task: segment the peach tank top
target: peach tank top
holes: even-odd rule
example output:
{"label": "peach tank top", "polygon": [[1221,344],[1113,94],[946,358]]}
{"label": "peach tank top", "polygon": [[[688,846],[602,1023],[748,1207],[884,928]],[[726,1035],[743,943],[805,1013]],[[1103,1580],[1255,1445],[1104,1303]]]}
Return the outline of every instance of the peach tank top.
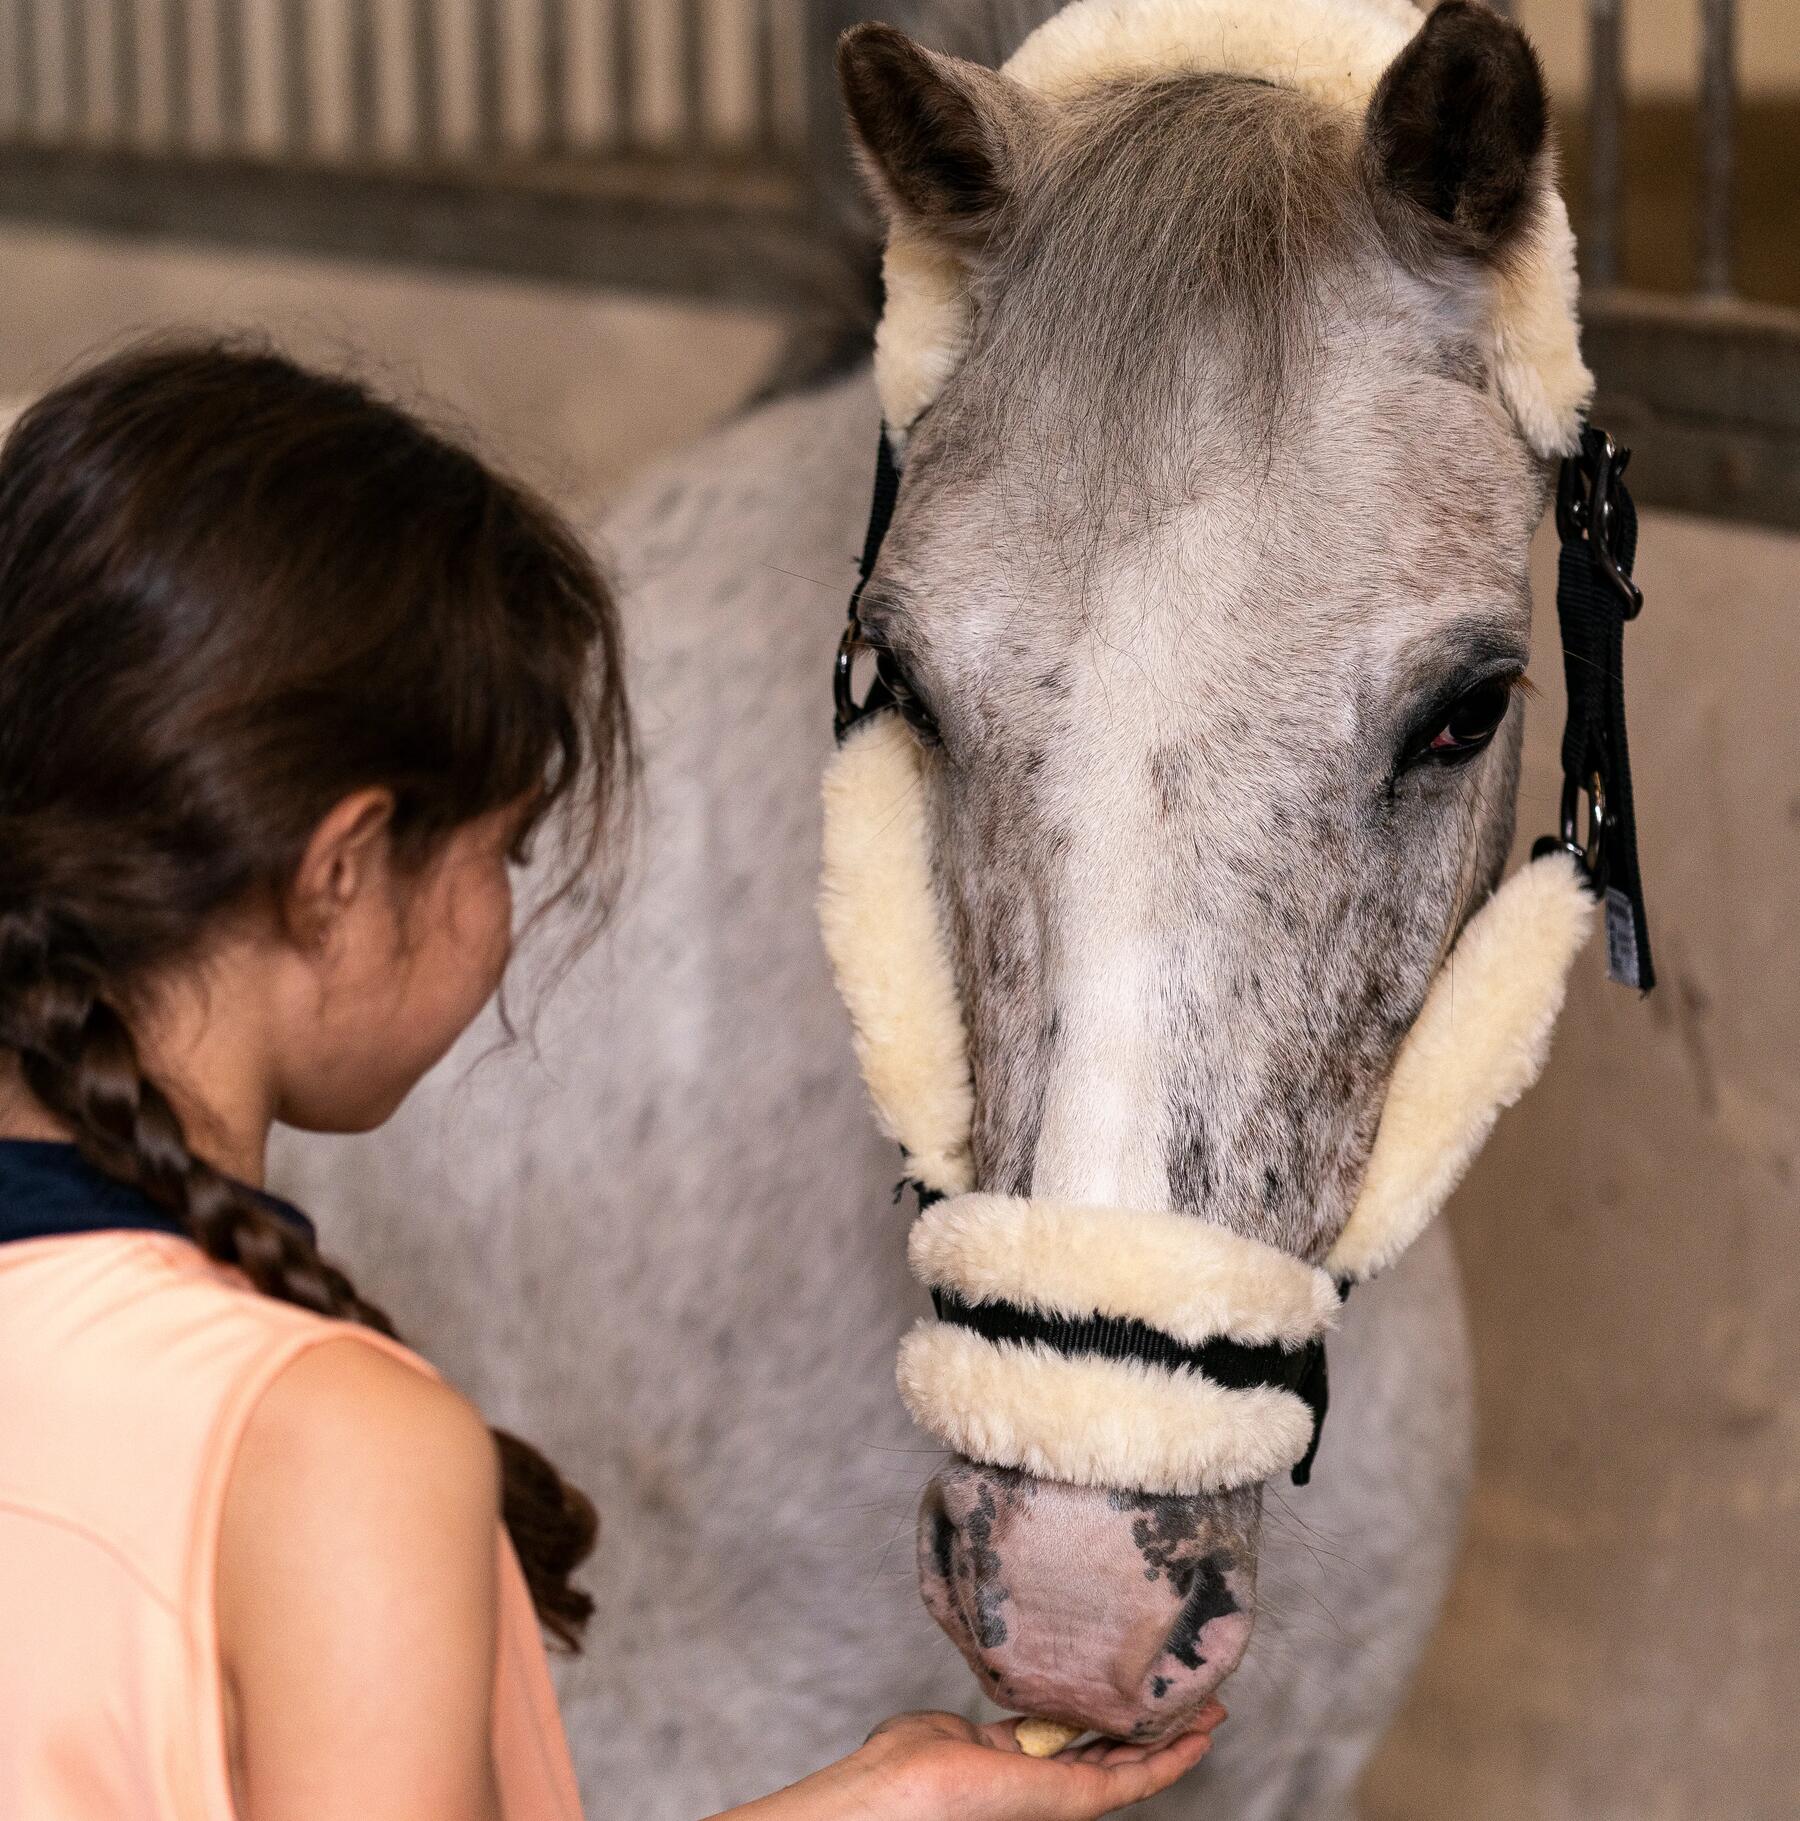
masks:
{"label": "peach tank top", "polygon": [[[356,1325],[328,1321],[264,1297],[164,1226],[151,1204],[90,1171],[69,1147],[0,1142],[0,1818],[25,1821],[233,1821],[214,1610],[215,1559],[224,1493],[239,1439],[261,1392],[306,1348],[350,1336],[432,1373],[418,1356]],[[531,1601],[510,1544],[500,1532],[499,1624],[492,1743],[505,1821],[580,1821],[580,1802]]]}

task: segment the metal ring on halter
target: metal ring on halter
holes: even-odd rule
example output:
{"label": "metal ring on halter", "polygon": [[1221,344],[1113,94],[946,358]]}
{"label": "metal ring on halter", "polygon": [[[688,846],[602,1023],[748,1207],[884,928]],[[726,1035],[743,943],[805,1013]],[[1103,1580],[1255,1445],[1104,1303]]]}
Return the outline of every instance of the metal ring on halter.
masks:
{"label": "metal ring on halter", "polygon": [[1589,804],[1587,836],[1585,842],[1580,838],[1577,796],[1580,790],[1573,777],[1565,777],[1561,807],[1561,844],[1578,862],[1592,881],[1600,882],[1606,824],[1606,799],[1602,775],[1596,770],[1590,776],[1586,788]]}

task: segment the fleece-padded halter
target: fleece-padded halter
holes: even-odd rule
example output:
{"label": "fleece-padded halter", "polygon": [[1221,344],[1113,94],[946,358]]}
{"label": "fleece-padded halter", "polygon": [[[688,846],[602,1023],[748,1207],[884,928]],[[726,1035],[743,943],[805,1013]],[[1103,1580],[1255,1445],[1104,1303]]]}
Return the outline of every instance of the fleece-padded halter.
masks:
{"label": "fleece-padded halter", "polygon": [[821,924],[876,1114],[927,1201],[910,1246],[914,1270],[938,1297],[955,1296],[960,1320],[922,1320],[902,1344],[898,1376],[903,1397],[918,1422],[956,1452],[1060,1481],[1163,1493],[1215,1492],[1266,1478],[1303,1460],[1314,1438],[1316,1410],[1299,1388],[1221,1383],[1205,1369],[1146,1364],[1141,1347],[1112,1352],[1091,1340],[1076,1351],[983,1333],[964,1311],[1000,1304],[1067,1319],[1136,1324],[1191,1349],[1219,1339],[1295,1353],[1323,1337],[1339,1308],[1339,1285],[1365,1280],[1396,1260],[1442,1207],[1497,1120],[1541,1072],[1573,959],[1592,930],[1595,903],[1572,856],[1559,851],[1532,862],[1504,884],[1464,927],[1398,1056],[1360,1196],[1321,1269],[1262,1242],[1176,1212],[1083,1206],[971,1193],[972,1082],[966,1029],[932,879],[921,746],[898,715],[879,713],[852,730],[826,770]]}
{"label": "fleece-padded halter", "polygon": [[[903,1340],[897,1377],[908,1408],[926,1430],[962,1455],[1069,1483],[1170,1494],[1214,1493],[1310,1466],[1324,1412],[1323,1341],[1347,1288],[1389,1266],[1435,1217],[1505,1108],[1540,1074],[1573,959],[1593,927],[1594,883],[1576,853],[1568,814],[1562,840],[1506,882],[1467,924],[1439,972],[1396,1061],[1358,1201],[1321,1266],[1188,1215],[972,1193],[973,1088],[967,1033],[933,881],[922,748],[899,713],[845,713],[840,694],[840,747],[826,774],[821,924],[872,1101],[922,1198],[910,1256],[937,1309]],[[1181,70],[1224,71],[1281,83],[1357,113],[1424,18],[1405,0],[1076,0],[1022,45],[1005,71],[1053,101],[1093,82]],[[1524,440],[1545,457],[1582,448],[1591,377],[1579,357],[1573,242],[1559,197],[1540,211],[1536,239],[1498,284],[1490,350],[1496,382]],[[956,257],[903,225],[887,246],[888,303],[876,344],[885,441],[863,579],[878,553],[905,433],[948,382],[967,346],[971,307]]]}

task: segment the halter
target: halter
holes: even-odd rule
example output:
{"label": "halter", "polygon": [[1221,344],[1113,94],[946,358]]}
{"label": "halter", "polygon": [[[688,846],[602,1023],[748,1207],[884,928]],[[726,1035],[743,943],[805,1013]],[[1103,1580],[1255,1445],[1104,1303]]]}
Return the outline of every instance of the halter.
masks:
{"label": "halter", "polygon": [[[1560,244],[1501,301],[1496,346],[1537,344],[1539,366],[1497,371],[1522,435],[1543,454],[1558,453],[1559,612],[1568,688],[1561,826],[1466,924],[1399,1051],[1357,1202],[1321,1267],[1188,1214],[975,1193],[971,1149],[974,1094],[963,1014],[939,914],[924,807],[923,749],[936,732],[892,658],[877,649],[873,682],[858,700],[852,671],[865,645],[858,613],[898,499],[903,438],[955,364],[919,356],[919,322],[948,322],[941,285],[916,283],[919,247],[889,244],[890,297],[876,364],[884,411],[868,530],[834,671],[836,754],[826,773],[821,923],[875,1111],[920,1199],[908,1252],[935,1310],[903,1340],[897,1373],[904,1401],[923,1427],[960,1454],[1058,1481],[1156,1493],[1217,1493],[1287,1471],[1307,1483],[1328,1407],[1325,1337],[1349,1288],[1389,1266],[1437,1214],[1503,1112],[1537,1080],[1596,898],[1604,904],[1610,976],[1647,992],[1654,979],[1637,857],[1622,688],[1623,626],[1642,606],[1632,578],[1637,519],[1623,476],[1630,453],[1580,418],[1590,384],[1575,345],[1572,295],[1565,304],[1567,343],[1540,306],[1562,281]],[[1079,0],[1028,40],[1007,68],[1054,94],[1070,55],[1095,56],[1092,25],[1242,20],[1249,0],[1146,0],[1136,15],[1103,0]],[[1292,0],[1296,8],[1377,30],[1361,51],[1375,78],[1421,21],[1405,0]],[[1107,67],[1132,66],[1144,43],[1127,28]],[[1261,73],[1239,37],[1223,67]],[[911,371],[895,355],[903,339],[913,348]]]}

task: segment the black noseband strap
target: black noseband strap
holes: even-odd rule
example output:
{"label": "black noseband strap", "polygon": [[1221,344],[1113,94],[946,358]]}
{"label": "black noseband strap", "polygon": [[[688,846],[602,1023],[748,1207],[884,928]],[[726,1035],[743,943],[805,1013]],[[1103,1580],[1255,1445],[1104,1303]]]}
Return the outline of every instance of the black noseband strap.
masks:
{"label": "black noseband strap", "polygon": [[[1134,1361],[1162,1370],[1194,1372],[1230,1390],[1264,1387],[1291,1392],[1304,1401],[1312,1416],[1312,1437],[1305,1454],[1292,1470],[1293,1484],[1306,1486],[1320,1443],[1329,1400],[1326,1348],[1322,1337],[1290,1350],[1272,1342],[1255,1346],[1219,1335],[1195,1346],[1185,1344],[1137,1319],[1094,1315],[1081,1318],[1042,1315],[1001,1300],[970,1303],[952,1291],[934,1288],[931,1298],[940,1321],[969,1329],[992,1343],[1039,1344],[1063,1355]],[[1339,1295],[1347,1297],[1349,1286],[1342,1284]]]}

